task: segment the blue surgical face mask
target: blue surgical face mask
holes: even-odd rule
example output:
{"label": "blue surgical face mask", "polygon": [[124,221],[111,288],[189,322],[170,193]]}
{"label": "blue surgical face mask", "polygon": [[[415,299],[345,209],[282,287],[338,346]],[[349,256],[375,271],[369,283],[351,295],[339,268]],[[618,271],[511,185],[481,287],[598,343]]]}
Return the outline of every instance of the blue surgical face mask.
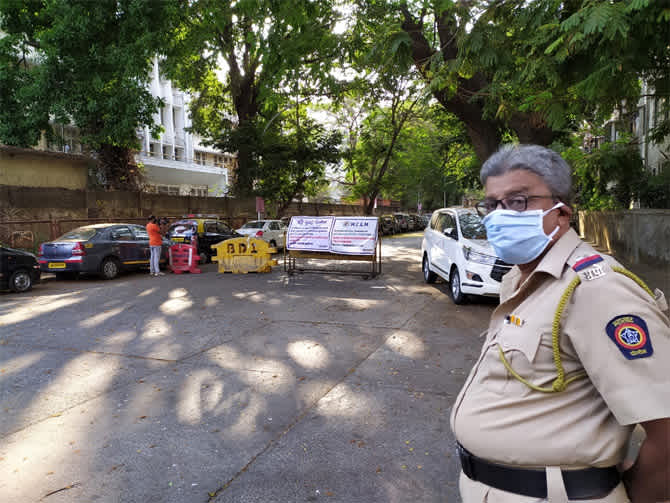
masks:
{"label": "blue surgical face mask", "polygon": [[544,234],[543,217],[555,209],[562,207],[564,203],[560,202],[547,211],[531,210],[520,212],[504,209],[500,209],[493,211],[484,217],[483,222],[487,232],[487,238],[499,258],[510,264],[526,264],[531,262],[541,255],[559,229],[559,225],[548,235]]}

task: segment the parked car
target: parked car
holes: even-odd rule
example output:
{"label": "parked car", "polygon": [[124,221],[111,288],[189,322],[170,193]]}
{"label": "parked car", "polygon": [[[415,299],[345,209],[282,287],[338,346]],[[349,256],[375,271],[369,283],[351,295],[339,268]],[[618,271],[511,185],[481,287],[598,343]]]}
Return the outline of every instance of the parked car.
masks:
{"label": "parked car", "polygon": [[[103,279],[113,279],[122,271],[134,270],[148,267],[150,256],[149,239],[145,226],[122,223],[104,223],[80,227],[66,233],[55,240],[40,245],[38,255],[41,271],[54,273],[58,279],[75,278],[81,273],[99,274]],[[166,266],[169,242],[164,240],[160,263]]]}
{"label": "parked car", "polygon": [[401,213],[394,213],[393,216],[396,222],[397,226],[397,232],[408,232],[409,228],[408,215]]}
{"label": "parked car", "polygon": [[409,216],[410,226],[412,231],[424,230],[423,229],[421,225],[421,220],[419,215],[417,214],[410,214]]}
{"label": "parked car", "polygon": [[278,249],[283,249],[285,245],[285,234],[287,230],[287,226],[282,220],[255,220],[246,223],[241,228],[237,229],[238,233],[243,235],[260,238],[269,243],[269,245]]}
{"label": "parked car", "polygon": [[425,229],[428,225],[432,216],[432,213],[426,213],[420,215],[422,222],[423,229]]}
{"label": "parked car", "polygon": [[428,227],[425,229],[421,247],[423,276],[426,283],[434,283],[438,276],[449,283],[453,301],[457,304],[465,303],[468,295],[499,296],[502,277],[510,270],[512,266],[499,259],[486,239],[486,231],[479,216],[473,208],[445,208],[434,211]]}
{"label": "parked car", "polygon": [[210,246],[217,244],[222,241],[241,236],[226,223],[214,217],[194,217],[185,218],[177,221],[170,225],[167,236],[173,243],[191,243],[195,236],[198,255],[200,256],[200,263],[209,263],[214,252]]}
{"label": "parked car", "polygon": [[39,283],[41,274],[39,264],[35,255],[28,252],[7,247],[0,244],[0,290],[9,290],[19,293],[30,290],[34,284]]}
{"label": "parked car", "polygon": [[382,235],[388,235],[395,234],[396,230],[396,227],[393,215],[382,215],[379,219],[379,223]]}

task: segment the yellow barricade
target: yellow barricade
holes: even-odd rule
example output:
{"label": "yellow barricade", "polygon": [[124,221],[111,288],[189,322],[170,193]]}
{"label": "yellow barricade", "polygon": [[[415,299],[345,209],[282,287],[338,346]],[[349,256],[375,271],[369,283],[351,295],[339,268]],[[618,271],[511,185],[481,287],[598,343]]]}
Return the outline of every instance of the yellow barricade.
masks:
{"label": "yellow barricade", "polygon": [[250,237],[240,237],[226,240],[210,247],[215,251],[215,256],[211,257],[213,262],[218,262],[218,273],[228,272],[245,274],[251,272],[271,272],[273,265],[278,265],[277,260],[272,258],[272,254],[277,252],[276,248],[270,247],[268,243],[261,239]]}

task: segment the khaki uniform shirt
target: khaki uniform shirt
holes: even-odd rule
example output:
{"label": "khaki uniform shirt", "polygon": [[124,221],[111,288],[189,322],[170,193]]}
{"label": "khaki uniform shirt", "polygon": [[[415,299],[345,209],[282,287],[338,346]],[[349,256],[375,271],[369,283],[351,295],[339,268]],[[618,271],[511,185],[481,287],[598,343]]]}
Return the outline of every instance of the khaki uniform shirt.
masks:
{"label": "khaki uniform shirt", "polygon": [[[617,262],[610,257],[598,254],[571,229],[558,240],[523,284],[519,285],[520,271],[516,266],[504,277],[499,307],[493,313],[482,351],[453,407],[450,425],[458,441],[474,455],[503,464],[528,467],[558,466],[575,468],[612,466],[622,461],[632,429],[636,423],[670,416],[670,327],[668,319],[660,308],[665,299],[655,300],[633,280],[611,269]],[[582,370],[589,376],[574,381],[562,392],[546,393],[533,390],[510,374],[499,357],[499,345],[513,369],[530,383],[549,388],[557,375],[552,353],[552,321],[561,297],[568,285],[579,273],[582,279],[567,304],[562,318],[560,334],[560,353],[567,378]],[[577,272],[571,267],[582,258],[595,256],[596,263]]]}

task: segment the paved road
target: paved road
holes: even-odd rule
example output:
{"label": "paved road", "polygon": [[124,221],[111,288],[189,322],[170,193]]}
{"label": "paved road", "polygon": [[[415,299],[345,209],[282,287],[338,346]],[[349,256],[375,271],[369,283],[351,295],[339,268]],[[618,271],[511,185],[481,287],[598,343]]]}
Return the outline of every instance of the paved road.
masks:
{"label": "paved road", "polygon": [[15,502],[275,502],[390,503],[457,502],[457,467],[449,425],[450,406],[479,350],[481,333],[494,306],[491,302],[458,307],[451,302],[445,284],[425,285],[421,279],[418,235],[384,240],[384,274],[375,280],[312,273],[287,277],[280,268],[266,275],[219,275],[212,264],[204,267],[204,274],[153,278],[141,273],[107,282],[96,279],[44,283],[26,295],[0,294],[0,501]]}

